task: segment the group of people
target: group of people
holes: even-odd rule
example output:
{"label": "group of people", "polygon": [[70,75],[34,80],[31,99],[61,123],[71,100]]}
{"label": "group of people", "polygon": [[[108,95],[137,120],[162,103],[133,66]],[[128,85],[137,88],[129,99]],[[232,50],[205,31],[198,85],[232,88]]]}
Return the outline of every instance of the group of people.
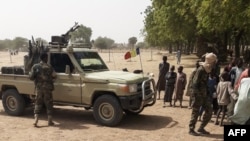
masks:
{"label": "group of people", "polygon": [[[202,116],[200,127],[197,131],[202,134],[211,134],[203,128],[205,127],[211,119],[213,112],[216,116],[216,118],[213,124],[223,126],[225,116],[227,116],[228,120],[231,120],[231,124],[248,124],[250,116],[250,111],[246,109],[250,106],[250,100],[246,100],[250,98],[250,78],[246,78],[250,76],[250,68],[244,70],[243,65],[243,59],[240,58],[235,61],[229,65],[225,66],[220,74],[217,57],[214,53],[208,53],[204,55],[204,60],[196,62],[196,68],[191,74],[188,88],[187,92],[189,92],[190,98],[190,105],[192,110],[190,123],[189,124],[189,134],[196,136],[200,135],[194,130],[197,119]],[[244,97],[241,101],[240,97]],[[202,111],[205,111],[203,115],[202,115]],[[219,121],[221,115],[221,119],[219,123]]]}
{"label": "group of people", "polygon": [[231,64],[229,66],[228,64],[229,72],[226,73],[229,74],[230,84],[231,89],[233,89],[231,94],[229,90],[230,97],[228,98],[230,102],[227,106],[227,114],[228,118],[233,124],[237,124],[242,125],[246,124],[250,125],[250,110],[248,109],[250,106],[250,67],[248,63],[248,66],[244,67],[244,62],[242,58],[235,58],[237,59],[233,59]]}
{"label": "group of people", "polygon": [[[176,102],[179,100],[181,109],[183,107],[182,103],[184,91],[186,87],[187,81],[186,73],[183,72],[184,67],[180,65],[177,69],[177,72],[175,72],[175,65],[170,65],[167,61],[167,56],[163,56],[162,60],[164,61],[159,64],[159,78],[156,86],[158,91],[158,99],[160,99],[160,95],[161,91],[164,91],[164,96],[163,103],[164,103],[163,107],[166,107],[166,102],[169,102],[169,106],[171,106],[175,107],[176,106]],[[173,105],[172,104],[173,101]]]}
{"label": "group of people", "polygon": [[[213,113],[217,116],[214,124],[222,126],[225,115],[234,124],[244,125],[245,124],[250,124],[250,110],[246,107],[250,107],[250,68],[249,63],[246,69],[244,67],[244,63],[242,58],[233,60],[229,65],[225,66],[221,74],[218,65],[217,55],[210,53],[204,54],[203,60],[198,60],[195,65],[195,69],[191,73],[188,84],[187,83],[187,78],[186,73],[183,72],[184,68],[183,66],[179,65],[175,73],[175,65],[170,65],[167,61],[167,56],[162,56],[162,61],[159,65],[159,76],[157,84],[158,98],[160,100],[160,92],[164,90],[164,97],[163,102],[165,107],[167,102],[169,102],[169,106],[175,107],[177,100],[179,100],[181,109],[183,107],[182,102],[185,88],[187,87],[186,95],[190,96],[189,106],[192,111],[191,114],[191,118],[189,124],[189,134],[196,136],[200,135],[194,130],[199,117],[202,117],[201,123],[197,131],[202,134],[211,134],[204,129],[211,119]],[[41,62],[33,65],[30,74],[30,79],[35,82],[36,90],[36,97],[34,113],[35,121],[33,126],[37,127],[40,113],[44,103],[46,107],[48,118],[48,125],[51,126],[55,124],[52,120],[53,106],[53,101],[52,92],[54,89],[54,81],[56,77],[56,74],[52,66],[47,63],[48,59],[47,53],[42,53],[40,57]],[[220,122],[219,121],[220,114],[222,111],[222,116]]]}
{"label": "group of people", "polygon": [[[250,74],[249,65],[246,69],[244,66],[244,63],[242,58],[237,58],[232,61],[232,63],[224,67],[223,71],[220,76],[220,81],[217,87],[216,92],[219,106],[220,106],[218,113],[217,111],[216,119],[214,123],[221,126],[223,125],[223,121],[226,115],[229,122],[230,120],[232,124],[246,124],[250,117],[250,112],[245,112],[250,103],[250,102],[247,97],[249,92],[249,84],[250,84],[248,80],[250,76]],[[218,121],[221,112],[222,112],[222,116],[220,122]],[[240,99],[238,98],[242,96],[246,98],[239,100]],[[241,120],[244,119],[243,121]]]}
{"label": "group of people", "polygon": [[[239,124],[241,125],[250,123],[250,110],[246,107],[250,107],[250,65],[245,70],[243,66],[244,63],[242,58],[236,59],[231,64],[224,66],[222,73],[220,73],[220,68],[219,63],[217,57],[214,53],[206,53],[202,58],[195,63],[195,69],[191,73],[187,87],[186,95],[190,96],[189,105],[190,109],[192,110],[191,114],[191,118],[189,124],[189,135],[199,136],[201,134],[211,134],[205,130],[206,125],[210,122],[213,114],[214,114],[216,118],[213,124],[223,126],[224,122],[225,115],[229,121],[233,124]],[[158,95],[158,99],[160,99],[160,93],[163,89],[165,93],[164,98],[164,107],[166,102],[169,102],[172,107],[172,99],[174,103],[173,106],[175,106],[175,102],[180,99],[180,107],[182,107],[182,103],[183,95],[187,82],[186,75],[183,71],[183,66],[178,66],[178,73],[175,72],[175,67],[173,64],[170,68],[170,65],[167,61],[167,57],[163,55],[163,62],[159,64],[159,76],[157,84]],[[201,123],[198,129],[199,134],[195,130],[195,125],[200,118]]]}

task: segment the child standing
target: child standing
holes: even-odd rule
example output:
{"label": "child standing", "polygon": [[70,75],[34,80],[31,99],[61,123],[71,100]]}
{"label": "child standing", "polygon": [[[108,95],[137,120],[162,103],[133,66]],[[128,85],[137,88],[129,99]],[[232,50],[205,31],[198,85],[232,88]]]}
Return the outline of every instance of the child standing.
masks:
{"label": "child standing", "polygon": [[178,99],[180,102],[180,106],[182,109],[182,103],[184,91],[187,83],[187,79],[186,75],[183,71],[183,66],[179,66],[178,69],[178,75],[176,81],[175,88],[174,101],[174,105],[173,105],[175,108],[175,104]]}
{"label": "child standing", "polygon": [[218,103],[219,107],[219,109],[217,113],[216,118],[215,125],[218,125],[219,123],[218,119],[221,111],[222,113],[222,118],[221,116],[220,126],[224,125],[223,124],[223,122],[227,108],[228,103],[229,105],[230,99],[230,94],[233,97],[238,97],[232,92],[234,92],[233,87],[231,85],[230,77],[229,73],[224,71],[221,75],[221,77],[220,81],[216,90],[217,94]]}
{"label": "child standing", "polygon": [[166,83],[165,88],[164,103],[164,106],[162,107],[165,107],[165,102],[170,102],[170,106],[172,106],[172,98],[175,87],[176,80],[177,74],[178,73],[174,72],[175,70],[175,66],[173,65],[172,67],[171,65],[170,72],[167,72],[166,76],[165,74],[165,79]]}

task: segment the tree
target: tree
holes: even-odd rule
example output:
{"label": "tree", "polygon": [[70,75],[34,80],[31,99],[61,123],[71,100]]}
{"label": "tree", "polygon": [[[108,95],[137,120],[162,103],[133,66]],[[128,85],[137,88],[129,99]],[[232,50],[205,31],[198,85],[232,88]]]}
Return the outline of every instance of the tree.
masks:
{"label": "tree", "polygon": [[147,48],[148,47],[147,43],[143,42],[138,42],[136,45],[136,47],[143,48]]}
{"label": "tree", "polygon": [[13,41],[9,39],[4,39],[6,40],[0,40],[0,49],[13,49],[14,48]]}
{"label": "tree", "polygon": [[158,36],[157,32],[158,30],[156,25],[157,25],[155,21],[154,20],[154,8],[152,6],[148,6],[146,10],[144,12],[145,16],[146,14],[144,21],[144,30],[143,28],[142,33],[145,37],[145,40],[152,46],[154,46],[158,44]]}
{"label": "tree", "polygon": [[92,29],[83,25],[81,25],[77,28],[78,29],[70,34],[71,36],[71,42],[79,43],[83,43],[89,46],[91,45],[91,39],[90,41],[92,34]]}
{"label": "tree", "polygon": [[152,7],[148,7],[145,11],[146,16],[144,22],[145,27],[144,32],[148,32],[146,34],[146,41],[150,43],[148,44],[159,46],[166,46],[164,47],[170,46],[170,51],[171,49],[172,44],[179,44],[182,42],[187,42],[190,46],[192,41],[194,41],[195,37],[195,31],[197,22],[196,21],[195,15],[188,5],[190,5],[188,1],[184,0],[178,0],[173,2],[172,0],[164,0],[156,1],[158,0],[153,0],[152,3]]}
{"label": "tree", "polygon": [[[230,39],[233,39],[235,47],[235,55],[236,57],[240,57],[240,41],[244,35],[245,34],[250,31],[249,30],[249,26],[250,22],[249,16],[247,13],[249,5],[250,7],[250,2],[248,1],[236,0],[227,0],[221,1],[213,0],[207,1],[203,0],[201,4],[201,8],[200,9],[197,13],[198,24],[199,32],[202,33],[206,32],[213,33],[213,36],[216,36],[217,39],[222,38],[220,40],[224,41],[223,44],[224,47],[221,49],[221,53],[224,53],[227,48],[228,40],[229,37],[233,37]],[[220,47],[219,44],[218,47]]]}
{"label": "tree", "polygon": [[28,39],[21,37],[16,37],[13,41],[13,48],[15,49],[24,48],[22,47],[27,47],[28,41]]}
{"label": "tree", "polygon": [[100,49],[106,49],[111,48],[114,43],[114,40],[111,39],[106,37],[101,37],[101,36],[97,38],[94,42],[94,46]]}
{"label": "tree", "polygon": [[[188,46],[194,45],[198,46],[197,47],[198,54],[202,54],[212,49],[207,45],[212,44],[214,49],[218,51],[219,57],[225,60],[226,58],[226,51],[227,47],[231,42],[235,47],[235,56],[238,57],[240,56],[240,43],[244,43],[245,46],[248,40],[247,35],[250,35],[250,1],[244,0],[224,0],[220,1],[216,0],[174,0],[152,0],[152,6],[147,8],[145,11],[144,30],[145,40],[152,45],[163,46],[170,46],[169,50],[171,50],[171,46],[174,44],[178,45],[184,45],[188,44]],[[195,40],[196,44],[193,43]]]}
{"label": "tree", "polygon": [[137,38],[135,37],[130,37],[128,40],[128,42],[131,47],[131,49],[134,49],[135,44],[137,43]]}

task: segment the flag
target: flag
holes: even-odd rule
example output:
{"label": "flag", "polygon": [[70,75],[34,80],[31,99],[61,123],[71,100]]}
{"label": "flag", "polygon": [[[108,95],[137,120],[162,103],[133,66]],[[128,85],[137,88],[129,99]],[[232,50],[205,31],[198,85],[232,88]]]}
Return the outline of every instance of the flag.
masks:
{"label": "flag", "polygon": [[131,57],[136,57],[137,53],[136,55],[136,50],[133,49],[130,51]]}
{"label": "flag", "polygon": [[131,54],[129,50],[127,53],[126,51],[126,55],[125,53],[124,58],[125,60],[131,58]]}
{"label": "flag", "polygon": [[140,54],[140,51],[138,46],[136,49],[133,49],[125,53],[127,54],[124,55],[124,59],[128,59],[132,57],[135,57]]}
{"label": "flag", "polygon": [[136,54],[139,55],[140,53],[140,48],[138,46],[136,49]]}

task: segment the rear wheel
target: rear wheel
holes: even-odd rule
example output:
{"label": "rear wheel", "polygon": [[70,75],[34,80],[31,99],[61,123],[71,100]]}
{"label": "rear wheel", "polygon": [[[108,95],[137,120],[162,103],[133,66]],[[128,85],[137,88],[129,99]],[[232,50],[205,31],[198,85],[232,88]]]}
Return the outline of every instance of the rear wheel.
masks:
{"label": "rear wheel", "polygon": [[23,114],[25,107],[25,101],[23,97],[14,89],[10,89],[3,92],[2,102],[5,112],[10,115],[15,116],[19,116]]}
{"label": "rear wheel", "polygon": [[95,103],[94,101],[94,108],[93,106],[94,113],[94,117],[97,122],[103,125],[108,126],[116,126],[121,120],[123,116],[123,111],[121,107],[119,102],[118,101],[114,96],[108,95],[103,95],[96,99]]}

